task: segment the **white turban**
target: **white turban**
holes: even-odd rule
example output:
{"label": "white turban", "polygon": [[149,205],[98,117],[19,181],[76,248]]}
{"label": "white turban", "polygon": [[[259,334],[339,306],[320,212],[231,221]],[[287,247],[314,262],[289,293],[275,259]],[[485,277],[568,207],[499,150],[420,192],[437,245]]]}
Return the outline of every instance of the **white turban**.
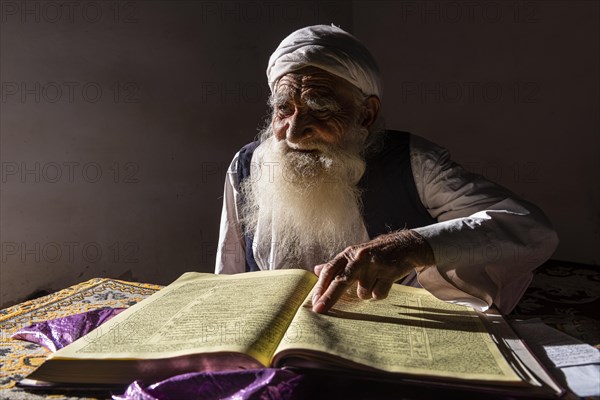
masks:
{"label": "white turban", "polygon": [[364,45],[352,35],[333,25],[316,25],[297,30],[283,40],[270,58],[267,70],[268,82],[272,93],[276,84],[281,77],[290,72],[309,66],[313,66],[344,79],[360,89],[366,95],[375,95],[381,98],[381,80],[378,67],[373,57]]}

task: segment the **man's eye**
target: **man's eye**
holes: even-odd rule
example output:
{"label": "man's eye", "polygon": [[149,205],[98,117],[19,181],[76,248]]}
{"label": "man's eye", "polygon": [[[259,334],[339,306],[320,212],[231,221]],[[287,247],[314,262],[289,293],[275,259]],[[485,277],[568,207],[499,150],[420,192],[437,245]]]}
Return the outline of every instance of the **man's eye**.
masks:
{"label": "man's eye", "polygon": [[292,108],[290,105],[286,104],[282,104],[282,105],[277,106],[277,110],[279,114],[284,115],[289,115],[293,113]]}

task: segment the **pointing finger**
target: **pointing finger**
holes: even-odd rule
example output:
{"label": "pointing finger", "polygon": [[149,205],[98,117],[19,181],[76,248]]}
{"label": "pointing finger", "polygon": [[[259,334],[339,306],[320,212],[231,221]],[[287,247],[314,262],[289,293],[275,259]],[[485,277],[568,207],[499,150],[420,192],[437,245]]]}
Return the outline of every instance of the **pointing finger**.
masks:
{"label": "pointing finger", "polygon": [[348,260],[344,257],[338,256],[328,263],[319,265],[315,267],[315,272],[319,277],[318,281],[314,288],[313,293],[312,300],[313,308],[336,275],[343,270]]}
{"label": "pointing finger", "polygon": [[[343,270],[335,276],[326,289],[320,296],[314,298],[313,307],[313,311],[320,313],[325,313],[334,305],[351,284],[352,284],[358,279],[361,269],[367,267],[369,263],[364,263],[360,257],[356,260],[347,260],[348,262]],[[321,294],[321,292],[325,286],[319,288]]]}

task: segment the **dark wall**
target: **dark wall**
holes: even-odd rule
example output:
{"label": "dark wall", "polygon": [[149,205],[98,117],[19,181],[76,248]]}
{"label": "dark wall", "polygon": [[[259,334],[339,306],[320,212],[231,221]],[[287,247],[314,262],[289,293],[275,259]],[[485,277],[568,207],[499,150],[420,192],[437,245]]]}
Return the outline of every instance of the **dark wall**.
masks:
{"label": "dark wall", "polygon": [[[54,290],[94,277],[109,276],[166,284],[186,270],[211,271],[214,263],[224,172],[234,152],[254,137],[265,116],[268,91],[264,72],[269,55],[285,35],[304,25],[333,22],[354,33],[370,47],[381,65],[384,78],[384,109],[389,127],[413,131],[447,146],[458,160],[542,206],[554,222],[562,239],[556,258],[597,264],[598,220],[598,5],[594,2],[478,2],[396,2],[298,1],[282,2],[88,1],[80,3],[53,1],[1,1],[0,6],[0,79],[2,86],[0,109],[0,153],[2,169],[0,200],[0,239],[2,246],[0,277],[1,305],[21,300],[37,289]],[[460,14],[448,7],[457,3]],[[500,6],[501,18],[492,8]]]}
{"label": "dark wall", "polygon": [[334,22],[351,30],[351,3],[343,1],[252,2],[190,1],[89,1],[83,2],[1,1],[1,157],[2,167],[1,216],[2,266],[0,272],[2,305],[19,300],[36,290],[55,290],[93,277],[110,276],[166,284],[187,270],[213,271],[225,171],[235,151],[254,137],[265,116],[268,91],[265,73],[268,57],[285,35],[305,25]]}
{"label": "dark wall", "polygon": [[381,65],[384,82],[384,111],[388,126],[420,134],[448,148],[455,159],[468,168],[498,182],[541,207],[553,222],[561,241],[553,258],[597,265],[600,260],[600,169],[599,38],[599,3],[590,1],[483,1],[479,2],[409,1],[354,1],[354,32],[371,49]]}

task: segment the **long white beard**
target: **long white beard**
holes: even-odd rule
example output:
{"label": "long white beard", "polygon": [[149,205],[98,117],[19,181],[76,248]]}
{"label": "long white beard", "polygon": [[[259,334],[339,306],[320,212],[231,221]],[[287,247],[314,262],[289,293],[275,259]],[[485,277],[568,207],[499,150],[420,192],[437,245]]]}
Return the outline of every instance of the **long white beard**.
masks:
{"label": "long white beard", "polygon": [[242,221],[247,231],[254,235],[255,253],[269,265],[261,267],[270,269],[299,268],[312,270],[315,265],[327,262],[346,247],[363,242],[368,238],[361,215],[360,191],[356,187],[365,170],[365,163],[357,150],[327,149],[318,144],[320,151],[312,153],[292,151],[285,141],[278,142],[271,136],[256,149],[252,162],[251,175],[241,187],[245,197],[245,204],[242,210]]}

